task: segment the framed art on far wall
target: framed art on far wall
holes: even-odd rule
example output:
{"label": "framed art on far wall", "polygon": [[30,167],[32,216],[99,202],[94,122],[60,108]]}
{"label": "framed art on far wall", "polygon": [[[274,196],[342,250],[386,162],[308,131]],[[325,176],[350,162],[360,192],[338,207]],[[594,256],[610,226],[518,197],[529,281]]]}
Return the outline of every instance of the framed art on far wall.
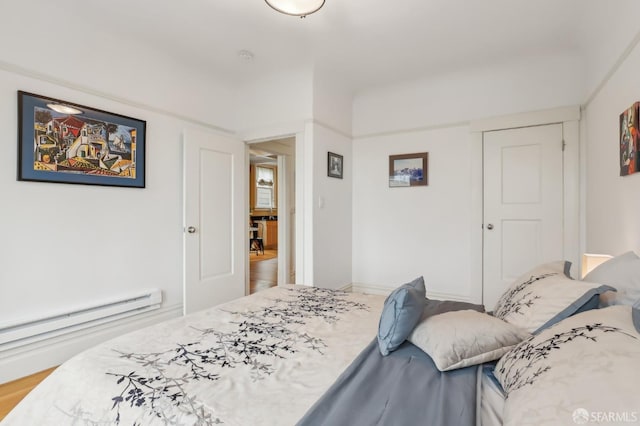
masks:
{"label": "framed art on far wall", "polygon": [[638,155],[640,148],[639,120],[640,106],[640,102],[636,102],[621,114],[619,119],[620,131],[619,137],[620,153],[620,176],[626,176],[638,172],[638,167],[640,164],[638,160]]}
{"label": "framed art on far wall", "polygon": [[328,152],[328,176],[341,179],[343,178],[343,156],[341,155],[330,152]]}
{"label": "framed art on far wall", "polygon": [[44,96],[18,91],[18,181],[32,181],[145,188],[145,166],[146,122],[141,120],[84,106]]}
{"label": "framed art on far wall", "polygon": [[428,152],[420,153],[396,155],[389,156],[389,187],[403,187],[424,186],[428,185]]}

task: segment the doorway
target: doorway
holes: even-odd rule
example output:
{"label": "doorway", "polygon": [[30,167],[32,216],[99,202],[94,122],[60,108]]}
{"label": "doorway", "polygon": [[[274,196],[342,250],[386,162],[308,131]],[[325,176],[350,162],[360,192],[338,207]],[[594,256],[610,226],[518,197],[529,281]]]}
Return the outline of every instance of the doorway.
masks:
{"label": "doorway", "polygon": [[248,293],[252,294],[282,284],[295,282],[295,273],[290,266],[295,264],[292,258],[294,252],[294,232],[295,220],[292,206],[295,205],[294,162],[295,138],[291,137],[248,144],[249,158],[248,183],[249,202],[248,217],[249,230],[248,265]]}

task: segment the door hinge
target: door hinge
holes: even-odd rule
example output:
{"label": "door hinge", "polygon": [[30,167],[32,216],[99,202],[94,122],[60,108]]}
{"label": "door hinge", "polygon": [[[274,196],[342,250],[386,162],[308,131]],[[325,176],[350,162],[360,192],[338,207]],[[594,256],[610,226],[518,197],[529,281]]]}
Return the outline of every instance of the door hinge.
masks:
{"label": "door hinge", "polygon": [[562,151],[565,151],[566,144],[565,140],[562,140]]}

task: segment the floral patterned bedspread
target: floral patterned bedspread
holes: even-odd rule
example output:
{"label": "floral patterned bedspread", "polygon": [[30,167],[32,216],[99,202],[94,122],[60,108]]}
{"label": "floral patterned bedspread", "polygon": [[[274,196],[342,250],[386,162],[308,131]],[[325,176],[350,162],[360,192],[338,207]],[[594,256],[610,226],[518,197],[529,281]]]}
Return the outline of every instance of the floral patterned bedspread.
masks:
{"label": "floral patterned bedspread", "polygon": [[5,418],[3,425],[213,425],[294,425],[375,335],[384,297],[299,286],[280,286],[191,315],[166,322],[116,338],[82,353],[62,365],[35,389]]}

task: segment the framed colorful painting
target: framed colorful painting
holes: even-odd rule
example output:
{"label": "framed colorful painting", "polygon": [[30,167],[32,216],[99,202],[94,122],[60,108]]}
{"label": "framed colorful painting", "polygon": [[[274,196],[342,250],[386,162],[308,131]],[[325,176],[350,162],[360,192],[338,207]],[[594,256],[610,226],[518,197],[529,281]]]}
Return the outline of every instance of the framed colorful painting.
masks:
{"label": "framed colorful painting", "polygon": [[145,166],[146,122],[141,120],[35,94],[18,91],[18,180],[143,188],[145,187]]}
{"label": "framed colorful painting", "polygon": [[624,176],[638,172],[638,150],[640,149],[639,122],[640,102],[636,102],[629,108],[622,113],[619,120],[620,132],[619,142],[620,146],[620,176]]}

